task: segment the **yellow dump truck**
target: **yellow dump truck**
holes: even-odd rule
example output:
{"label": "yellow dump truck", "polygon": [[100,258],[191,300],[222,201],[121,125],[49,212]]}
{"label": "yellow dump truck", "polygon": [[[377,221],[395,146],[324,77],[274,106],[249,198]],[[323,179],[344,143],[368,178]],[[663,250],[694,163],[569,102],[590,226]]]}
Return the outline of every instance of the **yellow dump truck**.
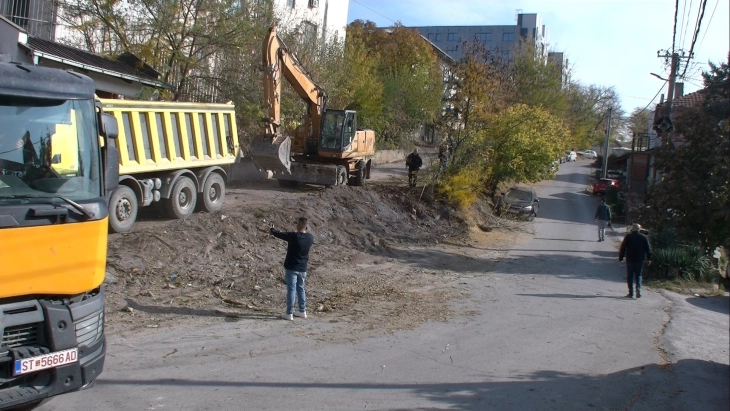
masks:
{"label": "yellow dump truck", "polygon": [[116,118],[119,125],[119,138],[115,141],[119,152],[119,185],[109,197],[110,227],[114,232],[127,232],[135,222],[139,208],[160,202],[169,216],[173,218],[187,218],[197,209],[212,212],[219,210],[223,203],[230,166],[238,160],[240,155],[233,104],[207,104],[105,99],[99,99],[103,110]]}
{"label": "yellow dump truck", "polygon": [[0,62],[0,409],[30,408],[53,396],[88,387],[103,370],[106,351],[104,329],[104,281],[107,250],[108,214],[106,192],[116,188],[118,180],[118,154],[112,143],[117,136],[117,121],[103,113],[94,96],[95,84],[89,77],[68,71]]}

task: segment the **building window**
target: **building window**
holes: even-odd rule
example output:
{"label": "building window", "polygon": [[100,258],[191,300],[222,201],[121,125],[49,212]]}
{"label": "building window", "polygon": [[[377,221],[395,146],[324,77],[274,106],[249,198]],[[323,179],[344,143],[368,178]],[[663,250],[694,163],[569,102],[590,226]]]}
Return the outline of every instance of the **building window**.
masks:
{"label": "building window", "polygon": [[309,0],[309,7],[312,8],[317,8],[318,6],[319,0]]}
{"label": "building window", "polygon": [[491,33],[478,33],[475,35],[475,39],[478,41],[487,42],[487,41],[491,41]]}
{"label": "building window", "polygon": [[295,8],[295,0],[287,0],[287,6],[290,8]]}
{"label": "building window", "polygon": [[436,34],[435,38],[437,42],[442,41],[442,34],[440,33],[436,33]]}
{"label": "building window", "polygon": [[429,33],[428,32],[427,37],[429,41],[433,41],[434,39],[434,35],[433,33]]}
{"label": "building window", "polygon": [[515,33],[503,33],[502,40],[505,41],[514,41],[515,39]]}
{"label": "building window", "polygon": [[317,38],[317,25],[306,21],[302,23],[303,38],[305,42],[309,42],[311,44],[315,43]]}
{"label": "building window", "polygon": [[455,42],[459,40],[459,35],[456,33],[448,33],[447,38],[448,41],[451,42]]}

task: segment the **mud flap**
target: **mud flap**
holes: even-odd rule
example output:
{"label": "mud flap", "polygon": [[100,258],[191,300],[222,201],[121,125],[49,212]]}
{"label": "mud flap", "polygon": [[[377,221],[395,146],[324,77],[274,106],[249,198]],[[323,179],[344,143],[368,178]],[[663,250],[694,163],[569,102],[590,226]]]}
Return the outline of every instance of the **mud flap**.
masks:
{"label": "mud flap", "polygon": [[303,183],[325,185],[336,185],[337,181],[337,166],[332,164],[304,163],[292,162],[290,167],[291,175],[281,174],[275,174],[274,178],[283,180],[296,181]]}
{"label": "mud flap", "polygon": [[290,156],[291,142],[290,137],[279,134],[275,135],[268,134],[263,136],[257,137],[251,142],[250,153],[253,161],[257,168],[271,171],[276,174],[291,175],[291,162]]}

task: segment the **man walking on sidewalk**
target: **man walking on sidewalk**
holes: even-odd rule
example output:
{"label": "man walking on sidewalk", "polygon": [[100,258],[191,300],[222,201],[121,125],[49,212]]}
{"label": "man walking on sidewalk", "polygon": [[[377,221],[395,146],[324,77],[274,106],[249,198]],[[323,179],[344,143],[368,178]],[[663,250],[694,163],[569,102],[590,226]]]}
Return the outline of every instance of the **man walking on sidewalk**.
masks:
{"label": "man walking on sidewalk", "polygon": [[611,212],[610,207],[606,204],[606,200],[602,199],[600,204],[597,209],[595,215],[595,221],[598,225],[598,242],[605,241],[605,237],[606,225],[610,223],[611,217]]}
{"label": "man walking on sidewalk", "polygon": [[648,259],[648,265],[651,265],[652,251],[650,243],[647,237],[639,232],[642,227],[636,223],[631,226],[630,232],[621,243],[619,255],[619,262],[623,261],[624,257],[626,258],[627,276],[627,283],[629,291],[626,298],[633,298],[634,280],[636,287],[636,298],[641,298],[641,289],[643,262]]}
{"label": "man walking on sidewalk", "polygon": [[[287,289],[286,301],[287,309],[286,313],[282,314],[281,318],[291,321],[295,316],[307,319],[306,306],[305,279],[306,279],[308,258],[310,249],[313,243],[313,235],[307,232],[307,224],[308,220],[301,216],[296,223],[296,232],[285,232],[279,231],[274,228],[272,223],[270,228],[262,228],[261,232],[268,233],[278,238],[287,241],[288,245],[284,264]],[[294,308],[295,296],[298,300],[299,311],[295,312]]]}

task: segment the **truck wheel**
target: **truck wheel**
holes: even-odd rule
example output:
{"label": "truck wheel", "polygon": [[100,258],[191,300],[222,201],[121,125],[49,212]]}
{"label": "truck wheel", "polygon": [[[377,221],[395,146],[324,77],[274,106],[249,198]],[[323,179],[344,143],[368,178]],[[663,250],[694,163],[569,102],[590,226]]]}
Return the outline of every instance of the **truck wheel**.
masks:
{"label": "truck wheel", "polygon": [[214,172],[209,175],[204,184],[203,191],[199,197],[198,201],[203,211],[210,212],[208,213],[219,211],[222,207],[225,195],[225,182],[223,178],[220,174]]}
{"label": "truck wheel", "polygon": [[365,162],[361,161],[358,161],[356,165],[356,172],[354,184],[356,186],[364,186],[365,182],[365,178],[366,168]]}
{"label": "truck wheel", "polygon": [[336,177],[336,185],[346,185],[348,180],[347,173],[347,172],[344,166],[337,166]]}
{"label": "truck wheel", "polygon": [[169,198],[165,202],[166,213],[172,218],[182,219],[192,215],[195,209],[197,196],[195,185],[189,177],[182,176],[175,182]]}
{"label": "truck wheel", "polygon": [[138,209],[138,203],[137,198],[133,190],[129,187],[124,185],[119,185],[113,192],[109,201],[109,226],[111,230],[116,233],[124,233],[129,231],[136,220]]}

